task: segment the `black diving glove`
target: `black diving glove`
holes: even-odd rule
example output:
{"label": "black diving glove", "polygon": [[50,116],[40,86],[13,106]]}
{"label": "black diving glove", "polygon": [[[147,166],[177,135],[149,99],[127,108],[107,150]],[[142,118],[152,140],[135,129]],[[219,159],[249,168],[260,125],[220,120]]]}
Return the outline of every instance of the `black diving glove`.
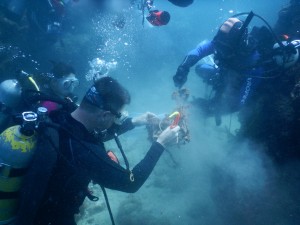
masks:
{"label": "black diving glove", "polygon": [[176,73],[173,77],[174,85],[179,88],[181,88],[186,81],[187,81],[187,77],[189,72],[189,69],[183,66],[179,66]]}

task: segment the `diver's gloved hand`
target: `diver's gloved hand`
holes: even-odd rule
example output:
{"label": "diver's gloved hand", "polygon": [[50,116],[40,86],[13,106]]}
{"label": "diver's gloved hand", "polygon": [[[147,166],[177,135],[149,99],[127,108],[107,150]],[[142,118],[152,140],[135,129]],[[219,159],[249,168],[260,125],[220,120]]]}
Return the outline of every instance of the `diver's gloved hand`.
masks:
{"label": "diver's gloved hand", "polygon": [[187,81],[187,77],[189,72],[189,69],[183,66],[179,66],[176,73],[173,77],[174,85],[179,88],[181,88],[186,81]]}
{"label": "diver's gloved hand", "polygon": [[161,144],[165,148],[172,145],[173,144],[177,143],[178,135],[179,135],[178,133],[181,127],[177,126],[171,129],[169,125],[158,137],[156,141]]}
{"label": "diver's gloved hand", "polygon": [[139,116],[132,118],[132,122],[134,126],[138,126],[147,125],[153,118],[157,118],[158,117],[154,114],[150,112],[147,112]]}

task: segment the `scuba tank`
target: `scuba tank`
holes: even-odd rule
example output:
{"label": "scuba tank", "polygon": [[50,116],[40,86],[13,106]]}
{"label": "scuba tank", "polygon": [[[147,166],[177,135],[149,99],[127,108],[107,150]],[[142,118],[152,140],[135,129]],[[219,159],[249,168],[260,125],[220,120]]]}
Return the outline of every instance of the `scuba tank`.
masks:
{"label": "scuba tank", "polygon": [[40,107],[38,110],[38,114],[34,112],[23,112],[21,117],[22,123],[21,125],[16,125],[8,128],[0,134],[0,224],[9,224],[13,221],[17,214],[20,200],[19,193],[22,186],[22,182],[35,151],[37,143],[37,132],[35,131],[41,121],[45,119],[47,109]]}

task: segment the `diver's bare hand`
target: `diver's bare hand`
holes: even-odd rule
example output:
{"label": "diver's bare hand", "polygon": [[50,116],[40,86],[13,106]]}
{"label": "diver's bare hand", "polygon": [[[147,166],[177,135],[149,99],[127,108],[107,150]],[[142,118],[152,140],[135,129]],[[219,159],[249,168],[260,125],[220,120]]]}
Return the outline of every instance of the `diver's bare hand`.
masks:
{"label": "diver's bare hand", "polygon": [[169,126],[158,136],[157,141],[159,143],[165,148],[177,142],[178,134],[180,127],[178,126],[173,127],[175,128],[170,128],[170,126]]}
{"label": "diver's bare hand", "polygon": [[149,123],[149,120],[150,122],[152,118],[156,118],[158,117],[154,114],[150,112],[147,112],[139,116],[132,118],[132,123],[136,126],[140,126],[145,125]]}

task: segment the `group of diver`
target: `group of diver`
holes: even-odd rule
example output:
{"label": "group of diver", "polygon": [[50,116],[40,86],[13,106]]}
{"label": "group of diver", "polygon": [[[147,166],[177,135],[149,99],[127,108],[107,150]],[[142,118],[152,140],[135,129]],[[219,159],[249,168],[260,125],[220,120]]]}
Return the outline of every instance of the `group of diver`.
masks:
{"label": "group of diver", "polygon": [[[122,114],[125,105],[130,104],[130,94],[119,82],[111,77],[101,74],[95,74],[94,84],[89,88],[79,104],[76,92],[79,82],[75,69],[67,63],[59,61],[51,61],[51,68],[49,72],[41,73],[32,73],[25,69],[19,68],[22,63],[15,63],[10,70],[15,70],[13,74],[7,72],[0,85],[1,112],[0,116],[1,130],[0,140],[1,146],[0,161],[1,175],[0,224],[15,224],[22,225],[37,224],[75,225],[75,216],[86,198],[96,202],[99,198],[93,195],[87,186],[91,181],[100,185],[104,193],[111,218],[112,224],[115,224],[106,195],[105,188],[113,189],[129,193],[137,191],[143,184],[149,176],[165,149],[174,144],[178,138],[179,130],[178,122],[166,126],[158,133],[144,158],[134,168],[130,167],[118,136],[138,126],[149,125],[157,116],[151,113],[145,113],[140,116],[132,118]],[[30,52],[40,50],[38,46],[52,45],[58,41],[66,26],[69,7],[80,1],[43,0],[39,1],[8,1],[0,2],[1,20],[1,43],[7,46],[18,45]],[[166,25],[163,21],[165,14],[152,10],[153,5],[145,1],[143,7],[148,7],[149,13],[154,15],[146,18],[152,25],[157,26]],[[114,153],[105,149],[104,142],[112,139],[115,140],[124,160],[126,168],[121,165]],[[110,10],[111,1],[102,1],[90,0],[97,10],[102,11]],[[188,4],[183,4],[184,1],[175,1],[170,2],[182,7],[189,5],[194,1],[187,0]],[[6,61],[15,60],[4,55],[2,59],[3,70],[7,69]],[[125,24],[121,21],[111,22],[120,29]],[[119,1],[123,3],[138,4],[133,1]],[[13,38],[6,38],[9,33]],[[177,118],[180,113],[176,112]]]}
{"label": "group of diver", "polygon": [[[152,126],[151,121],[158,119],[157,115],[148,112],[133,118],[123,114],[124,107],[130,103],[130,93],[115,79],[106,75],[100,75],[88,89],[79,104],[76,89],[80,83],[73,66],[62,62],[51,62],[52,66],[50,72],[37,75],[21,70],[16,71],[16,79],[5,79],[0,84],[0,96],[1,108],[0,127],[1,131],[0,140],[0,224],[23,225],[76,225],[74,215],[79,213],[79,209],[86,198],[92,201],[99,200],[88,188],[90,182],[100,185],[107,201],[105,188],[131,193],[136,192],[148,178],[165,149],[177,143],[182,128],[178,111],[169,116],[176,116],[175,120],[167,121],[167,125],[156,134],[149,149],[142,160],[131,169],[118,136],[139,126]],[[280,11],[278,20],[273,30],[261,16],[252,12],[245,14],[239,14],[228,19],[221,25],[217,33],[211,41],[202,42],[186,56],[173,77],[174,85],[179,89],[178,93],[184,93],[184,86],[191,68],[196,65],[195,71],[211,89],[212,93],[209,98],[197,98],[191,103],[200,108],[205,115],[214,117],[217,126],[222,125],[222,115],[239,112],[241,127],[237,136],[250,138],[266,145],[267,151],[277,159],[299,156],[300,79],[299,73],[300,65],[299,59],[300,43],[299,31],[300,11],[300,0],[290,0],[290,6]],[[52,40],[62,31],[64,18],[68,4],[75,4],[79,1],[64,1],[60,0],[36,1],[9,0],[0,3],[3,14],[1,23],[10,26],[14,23],[20,23],[25,13],[31,29],[37,29]],[[142,8],[150,14],[145,18],[154,26],[166,25],[171,18],[168,12],[153,9],[153,1],[142,1]],[[114,154],[105,148],[104,142],[115,139],[125,164],[125,169]],[[253,17],[259,17],[266,25],[249,30]],[[173,4],[182,7],[190,6],[194,0],[168,0]],[[197,63],[202,59],[213,54],[213,62],[209,64]],[[106,2],[93,0],[102,10]],[[107,202],[112,224],[115,224],[108,201]],[[137,4],[138,0],[128,3]]]}

